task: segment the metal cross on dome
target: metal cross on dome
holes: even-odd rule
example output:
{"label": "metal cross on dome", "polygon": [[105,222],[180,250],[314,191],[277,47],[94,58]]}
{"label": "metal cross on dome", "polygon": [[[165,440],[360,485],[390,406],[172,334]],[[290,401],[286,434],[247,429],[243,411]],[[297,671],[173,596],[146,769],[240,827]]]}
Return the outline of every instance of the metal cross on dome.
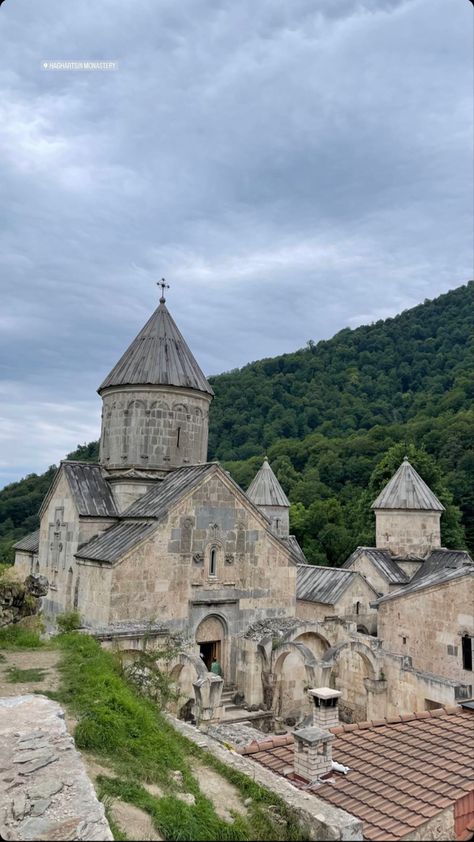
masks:
{"label": "metal cross on dome", "polygon": [[160,303],[165,303],[165,289],[169,289],[169,283],[168,285],[163,277],[160,282],[157,282],[157,285],[161,287],[162,291],[162,293],[160,299]]}

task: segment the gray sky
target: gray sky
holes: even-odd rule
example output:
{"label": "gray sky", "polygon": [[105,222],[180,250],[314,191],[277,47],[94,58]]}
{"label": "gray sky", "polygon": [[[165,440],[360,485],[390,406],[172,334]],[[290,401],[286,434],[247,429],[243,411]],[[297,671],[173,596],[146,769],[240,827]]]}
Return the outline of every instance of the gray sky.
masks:
{"label": "gray sky", "polygon": [[[206,374],[212,374],[303,346],[308,339],[328,338],[340,329],[384,318],[462,284],[472,275],[472,5],[466,0],[140,0],[85,0],[81,2],[8,0],[0,7],[0,486],[56,462],[76,445],[99,437],[100,401],[94,391],[156,306],[159,294],[154,284],[163,274],[171,284],[168,305]],[[115,71],[55,71],[42,69],[43,61],[117,61]]]}

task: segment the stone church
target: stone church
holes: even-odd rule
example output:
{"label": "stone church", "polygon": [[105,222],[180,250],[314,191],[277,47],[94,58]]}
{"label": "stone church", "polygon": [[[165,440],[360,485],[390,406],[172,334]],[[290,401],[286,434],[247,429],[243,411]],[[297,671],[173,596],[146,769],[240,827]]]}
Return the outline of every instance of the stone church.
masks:
{"label": "stone church", "polygon": [[103,403],[99,464],[63,461],[41,508],[36,560],[18,544],[16,566],[26,568],[29,558],[35,572],[47,576],[51,587],[44,605],[45,613],[54,615],[76,608],[84,625],[94,631],[137,640],[151,629],[180,635],[208,666],[217,657],[229,682],[236,681],[237,635],[255,621],[295,616],[297,563],[306,560],[295,538],[289,535],[289,502],[266,460],[246,494],[218,463],[207,462],[208,420],[213,391],[177,327],[162,296],[159,306],[97,390]]}
{"label": "stone church", "polygon": [[[372,505],[376,521],[376,547],[358,547],[340,569],[308,565],[295,537],[289,534],[289,502],[266,458],[245,494],[220,464],[207,461],[208,421],[213,392],[161,297],[160,305],[98,389],[103,405],[99,463],[62,461],[40,511],[40,529],[17,543],[15,565],[21,575],[32,573],[46,575],[50,588],[43,607],[47,616],[76,609],[84,625],[106,646],[118,647],[132,657],[146,640],[158,646],[173,636],[181,641],[179,660],[170,667],[186,703],[207,691],[207,718],[213,718],[222,694],[208,670],[214,657],[222,666],[227,694],[245,696],[245,717],[267,717],[267,721],[297,721],[308,712],[306,688],[324,686],[341,691],[340,713],[349,722],[435,707],[472,697],[474,564],[467,552],[447,550],[441,546],[441,503],[406,459]],[[224,704],[227,718],[238,713]]]}

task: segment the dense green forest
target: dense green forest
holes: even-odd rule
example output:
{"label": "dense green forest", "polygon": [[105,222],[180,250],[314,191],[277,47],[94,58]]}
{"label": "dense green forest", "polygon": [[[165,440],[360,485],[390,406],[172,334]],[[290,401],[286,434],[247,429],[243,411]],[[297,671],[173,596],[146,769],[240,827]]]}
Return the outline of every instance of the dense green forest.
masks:
{"label": "dense green forest", "polygon": [[[474,282],[470,283],[392,318],[352,330],[345,328],[328,341],[310,342],[302,350],[249,364],[243,368],[210,378],[216,395],[211,412],[209,459],[219,459],[245,489],[266,454],[292,503],[291,524],[311,562],[340,564],[357,545],[374,543],[374,529],[369,504],[405,453],[447,507],[441,523],[444,545],[474,549]],[[0,557],[11,558],[11,542],[37,526],[36,513],[52,475],[53,468],[41,476],[33,475],[0,491]],[[69,458],[97,459],[97,443],[80,446]]]}

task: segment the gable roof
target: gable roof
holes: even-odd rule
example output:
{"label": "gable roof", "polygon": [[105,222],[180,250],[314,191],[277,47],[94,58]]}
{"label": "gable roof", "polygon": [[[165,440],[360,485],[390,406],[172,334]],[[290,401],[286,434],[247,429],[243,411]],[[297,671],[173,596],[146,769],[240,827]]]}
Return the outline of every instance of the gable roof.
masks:
{"label": "gable roof", "polygon": [[365,555],[374,565],[379,572],[386,580],[390,584],[401,584],[409,582],[409,577],[406,572],[402,570],[387,550],[382,550],[377,548],[365,547],[358,547],[342,565],[343,570],[351,568],[353,564],[361,555]]}
{"label": "gable roof", "polygon": [[454,580],[468,576],[474,577],[474,562],[471,561],[459,566],[436,569],[415,581],[411,582],[407,585],[379,598],[374,604],[379,605],[390,600],[406,596],[424,589],[448,583]]}
{"label": "gable roof", "polygon": [[264,462],[251,483],[246,493],[248,498],[257,506],[279,506],[289,508],[290,503],[272,469],[266,456]]}
{"label": "gable roof", "polygon": [[64,471],[68,480],[78,512],[81,516],[100,517],[117,517],[118,513],[111,489],[104,477],[101,468],[98,464],[72,461],[63,461],[60,466]]}
{"label": "gable roof", "polygon": [[431,552],[427,558],[421,565],[410,580],[410,584],[417,582],[429,574],[450,569],[460,568],[464,565],[474,564],[473,560],[467,551],[456,551],[443,548],[440,548]]}
{"label": "gable roof", "polygon": [[129,521],[118,523],[107,530],[101,535],[95,537],[78,549],[75,556],[81,559],[105,562],[113,562],[119,559],[153,532],[157,526],[156,521],[146,522]]}
{"label": "gable roof", "polygon": [[162,299],[158,307],[98,389],[99,393],[107,387],[129,385],[167,385],[197,390],[213,395],[213,391]]}
{"label": "gable roof", "polygon": [[395,509],[445,511],[444,507],[428,486],[405,457],[401,465],[370,507],[374,509]]}
{"label": "gable roof", "polygon": [[[214,472],[220,472],[222,479],[228,481],[242,499],[253,511],[266,527],[268,536],[286,550],[289,554],[291,563],[296,564],[300,556],[294,547],[295,538],[291,541],[279,538],[271,532],[269,519],[248,499],[243,491],[217,462],[181,467],[170,472],[166,478],[155,485],[144,495],[133,503],[119,515],[120,523],[111,527],[100,536],[94,538],[80,548],[76,554],[77,558],[105,561],[116,561],[151,533],[156,526],[158,521],[165,517],[172,506],[185,494],[192,490],[207,476]],[[129,529],[119,528],[129,525]]]}
{"label": "gable roof", "polygon": [[[354,571],[313,565],[303,565],[299,564],[297,568],[296,598],[302,600],[327,604],[335,604],[360,574]],[[376,595],[377,593],[372,586],[366,582],[366,583]]]}
{"label": "gable roof", "polygon": [[39,548],[39,528],[33,532],[27,535],[14,544],[13,547],[16,550],[33,553],[37,553]]}
{"label": "gable roof", "polygon": [[396,841],[412,835],[415,830],[453,804],[459,798],[474,790],[474,756],[472,752],[474,737],[474,714],[457,707],[449,707],[381,720],[344,725],[330,729],[335,736],[332,751],[334,761],[349,768],[347,774],[334,769],[330,774],[331,783],[324,780],[311,786],[293,774],[293,735],[287,735],[248,745],[238,751],[288,779],[295,786],[313,794],[336,807],[344,809],[363,821],[363,839]]}
{"label": "gable roof", "polygon": [[165,516],[172,504],[185,492],[193,488],[206,474],[210,473],[217,463],[206,463],[199,465],[187,466],[175,469],[171,472],[161,481],[154,486],[145,494],[129,506],[121,515],[122,519],[133,518],[149,518],[160,519]]}
{"label": "gable roof", "polygon": [[60,465],[44,499],[39,512],[41,517],[52,497],[62,474],[66,477],[79,516],[94,517],[118,518],[118,512],[111,489],[103,475],[100,464],[94,463],[63,460]]}

